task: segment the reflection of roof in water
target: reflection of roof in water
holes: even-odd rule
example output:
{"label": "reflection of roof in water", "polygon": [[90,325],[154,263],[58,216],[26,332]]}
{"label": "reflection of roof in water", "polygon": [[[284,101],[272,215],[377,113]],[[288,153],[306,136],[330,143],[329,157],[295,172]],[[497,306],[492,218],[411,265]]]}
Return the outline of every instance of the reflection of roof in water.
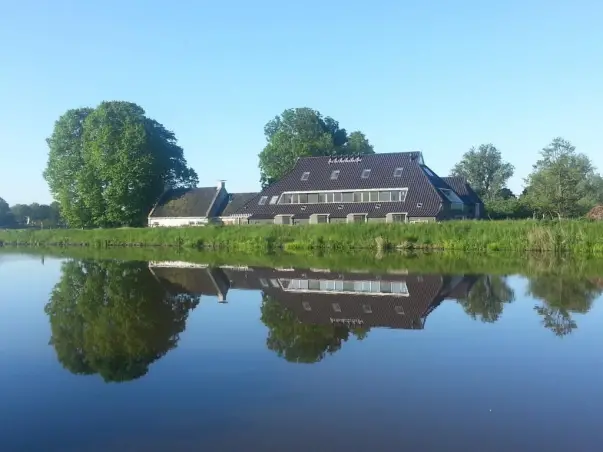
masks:
{"label": "reflection of roof in water", "polygon": [[199,295],[216,296],[223,302],[230,289],[262,291],[294,313],[301,322],[312,324],[343,324],[369,327],[384,327],[410,329],[422,329],[427,315],[445,299],[453,299],[466,297],[476,278],[460,275],[414,274],[374,274],[357,272],[351,273],[331,272],[319,269],[277,269],[261,267],[247,268],[226,267],[188,268],[182,266],[172,267],[151,264],[150,268],[158,279],[170,293],[186,293]]}

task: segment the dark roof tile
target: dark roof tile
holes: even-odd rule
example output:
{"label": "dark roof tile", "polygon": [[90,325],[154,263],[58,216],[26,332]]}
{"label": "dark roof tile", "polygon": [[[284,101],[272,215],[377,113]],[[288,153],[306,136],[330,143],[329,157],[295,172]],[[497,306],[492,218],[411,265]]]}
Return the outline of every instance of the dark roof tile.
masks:
{"label": "dark roof tile", "polygon": [[150,216],[154,218],[163,217],[206,217],[209,210],[218,190],[216,187],[200,187],[202,188],[184,189],[172,189],[163,194]]}
{"label": "dark roof tile", "polygon": [[254,193],[235,193],[229,194],[229,199],[228,203],[220,215],[221,216],[227,216],[231,215],[235,213],[249,201],[253,198],[259,194],[256,192]]}
{"label": "dark roof tile", "polygon": [[451,176],[447,177],[442,178],[459,196],[464,202],[472,204],[482,203],[482,201],[475,191],[471,187],[465,178],[457,176]]}

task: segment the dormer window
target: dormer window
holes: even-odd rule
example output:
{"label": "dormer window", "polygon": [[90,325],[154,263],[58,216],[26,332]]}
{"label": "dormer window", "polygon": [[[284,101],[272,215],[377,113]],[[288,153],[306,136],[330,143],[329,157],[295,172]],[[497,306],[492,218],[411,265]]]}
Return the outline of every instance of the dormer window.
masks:
{"label": "dormer window", "polygon": [[394,172],[394,177],[396,177],[398,178],[402,176],[403,168],[399,167],[401,168],[396,168]]}
{"label": "dormer window", "polygon": [[371,171],[371,169],[365,169],[362,171],[361,178],[364,179],[368,179],[370,175]]}
{"label": "dormer window", "polygon": [[262,196],[259,200],[258,204],[261,205],[265,205],[267,201],[268,197],[266,196]]}
{"label": "dormer window", "polygon": [[307,181],[309,178],[310,172],[304,172],[301,177],[301,181]]}
{"label": "dormer window", "polygon": [[333,171],[332,172],[330,178],[332,180],[337,180],[340,173],[340,170],[335,170]]}

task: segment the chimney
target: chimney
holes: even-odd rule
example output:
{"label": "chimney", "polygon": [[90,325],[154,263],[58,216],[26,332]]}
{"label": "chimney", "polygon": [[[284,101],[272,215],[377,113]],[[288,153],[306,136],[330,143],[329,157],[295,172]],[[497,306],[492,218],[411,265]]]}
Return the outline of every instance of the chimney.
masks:
{"label": "chimney", "polygon": [[225,182],[227,181],[223,180],[218,180],[217,188],[220,189],[225,189]]}

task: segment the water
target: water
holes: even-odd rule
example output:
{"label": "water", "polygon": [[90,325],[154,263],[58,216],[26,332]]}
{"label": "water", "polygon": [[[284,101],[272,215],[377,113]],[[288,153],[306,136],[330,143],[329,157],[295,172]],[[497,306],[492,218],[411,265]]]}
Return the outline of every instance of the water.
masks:
{"label": "water", "polygon": [[0,449],[4,451],[240,451],[340,451],[468,451],[596,451],[603,442],[600,416],[603,399],[603,362],[601,355],[603,308],[601,279],[549,273],[529,277],[400,271],[396,273],[331,272],[327,269],[247,268],[188,266],[178,262],[117,262],[0,254]]}

